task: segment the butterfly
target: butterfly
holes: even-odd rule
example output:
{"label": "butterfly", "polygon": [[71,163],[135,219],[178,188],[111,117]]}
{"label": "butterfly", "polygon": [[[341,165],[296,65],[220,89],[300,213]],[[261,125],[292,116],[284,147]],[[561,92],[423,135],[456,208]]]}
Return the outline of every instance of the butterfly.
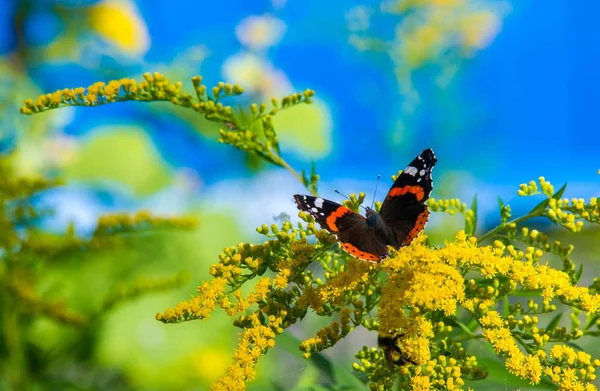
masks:
{"label": "butterfly", "polygon": [[389,255],[388,245],[396,249],[409,244],[424,228],[429,216],[429,211],[425,203],[429,197],[433,187],[432,176],[432,170],[436,163],[437,159],[432,149],[426,149],[414,159],[397,178],[388,193],[378,213],[370,207],[366,207],[366,217],[354,212],[348,208],[335,202],[323,198],[297,194],[293,196],[299,210],[309,213],[321,227],[336,235],[342,249],[357,258],[378,263]]}

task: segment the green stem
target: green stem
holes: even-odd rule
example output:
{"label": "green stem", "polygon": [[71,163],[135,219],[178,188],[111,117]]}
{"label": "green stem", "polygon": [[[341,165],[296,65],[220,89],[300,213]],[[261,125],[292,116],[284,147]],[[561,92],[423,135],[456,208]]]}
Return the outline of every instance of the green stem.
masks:
{"label": "green stem", "polygon": [[513,333],[514,334],[512,334],[515,339],[525,350],[528,354],[532,354],[533,352],[531,348],[522,338],[517,335]]}
{"label": "green stem", "polygon": [[318,196],[318,195],[315,190],[308,187],[301,175],[296,172],[282,157],[276,154],[271,150],[270,151],[271,153],[279,158],[279,161],[282,167],[286,169],[288,171],[302,183],[313,196]]}
{"label": "green stem", "polygon": [[518,224],[522,222],[532,218],[541,216],[543,214],[543,210],[542,212],[531,213],[512,220],[500,225],[485,233],[481,237],[477,238],[480,243],[496,234],[497,233],[503,230],[507,227],[512,224]]}
{"label": "green stem", "polygon": [[485,337],[481,334],[474,334],[472,335],[461,335],[452,339],[453,342],[463,342],[471,340],[483,339]]}

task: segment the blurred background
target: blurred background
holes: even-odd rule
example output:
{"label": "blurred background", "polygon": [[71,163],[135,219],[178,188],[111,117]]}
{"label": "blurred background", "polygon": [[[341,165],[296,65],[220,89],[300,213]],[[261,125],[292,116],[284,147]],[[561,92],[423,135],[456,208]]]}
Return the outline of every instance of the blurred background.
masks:
{"label": "blurred background", "polygon": [[[44,359],[30,364],[37,389],[204,389],[221,374],[236,344],[236,331],[221,313],[207,321],[166,326],[154,320],[155,313],[191,297],[224,246],[260,239],[254,228],[285,213],[297,220],[292,194],[306,191],[287,171],[263,165],[232,147],[218,143],[218,126],[191,112],[166,103],[118,103],[95,108],[65,108],[30,117],[18,114],[23,100],[46,92],[127,77],[139,79],[144,72],[161,72],[191,92],[191,77],[200,73],[209,87],[220,81],[240,84],[246,90],[239,103],[265,101],[309,88],[316,90],[316,102],[282,112],[274,118],[284,157],[296,170],[309,169],[313,161],[320,176],[319,195],[338,200],[334,187],[345,193],[364,191],[370,200],[378,173],[382,175],[381,200],[392,176],[425,148],[434,148],[439,161],[434,173],[434,198],[460,197],[467,201],[478,194],[480,232],[498,222],[497,195],[513,205],[513,215],[529,210],[537,201],[515,197],[518,185],[542,175],[558,187],[569,180],[566,197],[600,196],[600,142],[597,109],[600,96],[600,28],[596,22],[600,2],[473,1],[469,0],[299,1],[287,0],[249,1],[2,0],[0,6],[0,154],[9,155],[18,174],[61,177],[68,185],[42,193],[35,203],[54,212],[43,221],[43,229],[62,233],[71,222],[79,235],[91,235],[101,214],[146,209],[165,216],[194,215],[200,223],[194,232],[158,233],[116,253],[71,256],[49,271],[40,285],[81,311],[93,306],[98,296],[118,280],[188,271],[192,280],[179,289],[144,296],[116,308],[101,322],[84,364],[72,352],[75,330],[44,319],[33,320],[26,331],[28,344]],[[303,362],[299,351],[274,349],[261,364],[253,389],[284,389],[297,381],[318,382],[316,370]],[[376,337],[368,332],[326,353],[349,371],[354,353],[364,344],[374,346]],[[438,243],[452,237],[462,224],[461,218],[435,214],[427,230]],[[574,254],[574,260],[589,262],[583,283],[588,285],[598,269],[597,246]],[[312,336],[324,320],[308,318],[303,327],[293,330],[299,338]],[[598,231],[582,237],[598,241]],[[10,389],[7,382],[0,381],[0,389]]]}

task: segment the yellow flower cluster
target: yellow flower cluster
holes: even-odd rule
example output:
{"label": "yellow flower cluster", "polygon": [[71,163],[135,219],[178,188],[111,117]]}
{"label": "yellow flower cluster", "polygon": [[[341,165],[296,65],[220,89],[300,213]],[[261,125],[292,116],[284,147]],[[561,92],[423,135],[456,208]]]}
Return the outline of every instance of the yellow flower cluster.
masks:
{"label": "yellow flower cluster", "polygon": [[275,346],[275,342],[276,330],[281,326],[281,318],[277,318],[273,316],[269,316],[267,325],[263,325],[260,320],[257,313],[253,313],[248,317],[251,323],[251,327],[245,329],[241,337],[234,355],[232,364],[226,368],[225,373],[211,388],[212,391],[229,391],[246,390],[246,384],[254,379],[256,374],[255,369],[256,362],[265,354],[267,350]]}
{"label": "yellow flower cluster", "polygon": [[467,212],[467,205],[458,198],[446,199],[440,199],[430,198],[427,202],[428,207],[434,212],[445,212],[451,215],[455,214],[456,212],[463,213]]}
{"label": "yellow flower cluster", "polygon": [[597,197],[592,197],[587,204],[583,198],[563,199],[558,200],[554,199],[549,199],[549,209],[547,213],[548,217],[553,221],[556,222],[574,232],[580,232],[584,224],[582,220],[576,221],[577,217],[592,222],[596,222],[600,221],[600,205],[597,201]]}
{"label": "yellow flower cluster", "polygon": [[484,330],[483,335],[492,345],[497,353],[507,357],[506,366],[510,372],[524,379],[528,379],[533,384],[539,383],[542,374],[546,375],[554,382],[559,385],[559,390],[598,390],[595,386],[589,383],[595,379],[595,367],[600,366],[600,360],[596,360],[592,363],[590,355],[584,352],[576,352],[570,347],[560,344],[554,345],[550,351],[550,357],[555,361],[549,365],[544,365],[547,354],[544,350],[538,350],[535,355],[525,355],[519,348],[515,339],[507,326],[508,322],[503,320],[497,311],[490,311],[479,320]]}
{"label": "yellow flower cluster", "polygon": [[94,83],[86,88],[80,87],[71,89],[67,88],[50,93],[41,95],[34,99],[26,99],[20,113],[29,115],[65,106],[92,106],[120,101],[135,100],[168,100],[180,104],[191,101],[190,94],[181,94],[182,82],[171,83],[161,74],[155,71],[154,75],[146,72],[143,76],[145,81],[138,83],[133,79],[125,78],[118,80],[112,80],[107,83],[101,82]]}
{"label": "yellow flower cluster", "polygon": [[416,369],[416,374],[410,378],[410,385],[412,390],[429,390],[433,389],[454,390],[462,390],[465,383],[463,379],[464,374],[462,372],[461,366],[456,359],[452,358],[447,359],[446,356],[440,355],[437,359],[427,362],[426,366],[418,366]]}
{"label": "yellow flower cluster", "polygon": [[[498,312],[489,309],[497,303],[499,295],[518,289],[539,290],[544,303],[544,311],[551,311],[557,307],[549,305],[552,298],[575,305],[590,314],[600,313],[600,296],[589,292],[589,288],[573,286],[569,274],[538,263],[541,253],[532,247],[520,252],[497,241],[493,246],[477,246],[476,240],[460,231],[456,241],[433,250],[424,246],[422,236],[412,244],[383,262],[382,266],[389,274],[388,280],[383,287],[378,315],[380,332],[386,333],[401,330],[406,334],[399,342],[400,350],[410,359],[420,364],[430,359],[428,355],[429,344],[434,335],[431,325],[427,328],[427,314],[433,311],[443,311],[446,316],[454,316],[459,305],[478,317],[484,336],[499,354],[506,358],[506,368],[512,373],[535,384],[539,382],[544,371],[546,352],[542,349],[551,337],[564,336],[560,330],[553,334],[551,330],[541,330],[537,327],[538,317],[523,316],[523,320],[516,320],[512,315],[504,320]],[[504,276],[510,278],[505,288],[499,287],[497,282],[484,288],[471,279],[467,285],[459,270],[477,270],[487,279],[496,281],[495,277]],[[511,330],[518,324],[524,326],[538,349],[536,354],[523,354]],[[580,381],[590,381],[594,378],[593,369],[588,365],[581,374]],[[429,380],[422,379],[422,373],[418,379],[410,378],[422,389]],[[583,333],[575,329],[568,338],[579,338]],[[530,300],[530,308],[537,311],[537,304]],[[589,355],[585,355],[582,362],[589,364]],[[562,371],[553,375],[560,380]],[[573,365],[573,359],[564,362],[568,365]],[[559,385],[565,382],[555,380]],[[559,354],[553,351],[552,356]]]}
{"label": "yellow flower cluster", "polygon": [[541,191],[548,199],[545,204],[542,204],[545,208],[536,208],[537,215],[543,215],[558,224],[568,229],[573,232],[580,232],[584,224],[581,219],[590,222],[596,223],[600,221],[600,206],[597,202],[596,198],[592,197],[586,205],[584,198],[560,199],[564,186],[558,193],[554,193],[554,188],[543,176],[539,178],[540,186],[533,180],[526,184],[521,184],[517,193],[521,196],[528,196],[540,194],[539,187]]}
{"label": "yellow flower cluster", "polygon": [[287,287],[289,282],[289,278],[291,274],[291,270],[287,268],[281,269],[274,279],[273,284],[275,288],[279,289],[283,289]]}
{"label": "yellow flower cluster", "polygon": [[458,213],[462,214],[465,220],[466,230],[469,235],[473,235],[476,227],[476,217],[475,210],[467,207],[466,203],[457,198],[449,199],[440,199],[431,198],[426,202],[432,212],[444,212],[453,215],[458,212]]}
{"label": "yellow flower cluster", "polygon": [[322,307],[324,303],[341,304],[346,299],[345,294],[355,290],[360,286],[370,281],[370,273],[375,267],[370,263],[362,261],[356,259],[352,259],[347,263],[346,268],[339,273],[330,277],[327,281],[312,289],[305,290],[306,295],[302,295],[307,302],[307,305],[316,310]]}
{"label": "yellow flower cluster", "polygon": [[[490,311],[479,320],[483,329],[483,335],[490,343],[496,352],[506,358],[506,368],[512,373],[524,379],[528,379],[533,384],[537,384],[541,380],[542,368],[539,355],[525,355],[519,348],[509,328],[505,326],[504,321],[498,312],[494,311]],[[540,352],[544,353],[542,349]]]}
{"label": "yellow flower cluster", "polygon": [[[346,335],[342,331],[342,327],[339,322],[335,321],[318,331],[315,337],[305,340],[300,344],[299,349],[304,352],[303,354],[303,358],[307,359],[311,356],[311,352],[320,351],[324,350],[334,345],[342,338]],[[346,316],[345,321],[346,321],[345,326],[346,330],[349,330],[348,326],[350,318]]]}
{"label": "yellow flower cluster", "polygon": [[[585,390],[587,391],[598,390],[594,385],[587,383],[596,379],[595,371],[596,367],[600,366],[600,360],[596,359],[592,363],[590,354],[581,351],[575,352],[573,348],[563,345],[555,345],[551,350],[550,355],[555,361],[556,365],[548,366],[544,369],[544,373],[552,379],[552,381],[558,384],[561,390]],[[562,365],[567,365],[567,368],[563,368]]]}
{"label": "yellow flower cluster", "polygon": [[405,251],[400,251],[394,256],[384,261],[381,266],[389,273],[389,279],[382,289],[382,297],[379,307],[379,314],[380,326],[382,330],[393,330],[405,326],[397,322],[404,322],[397,315],[398,302],[422,312],[441,310],[448,316],[455,315],[458,303],[464,301],[464,279],[454,264],[448,263],[445,257],[437,251],[432,251],[422,244],[425,236],[421,235],[418,243]]}
{"label": "yellow flower cluster", "polygon": [[225,290],[227,279],[219,277],[213,279],[209,282],[204,283],[198,287],[198,295],[189,301],[179,303],[175,308],[167,310],[163,313],[156,314],[156,319],[163,322],[168,323],[178,322],[183,320],[198,319],[207,319],[225,295]]}
{"label": "yellow flower cluster", "polygon": [[[535,195],[540,193],[537,182],[533,180],[526,184],[521,184],[519,189],[516,193],[520,196],[530,196]],[[540,185],[542,191],[541,192],[549,198],[553,196],[554,192],[554,188],[550,182],[546,181],[544,177],[540,175],[539,179]]]}

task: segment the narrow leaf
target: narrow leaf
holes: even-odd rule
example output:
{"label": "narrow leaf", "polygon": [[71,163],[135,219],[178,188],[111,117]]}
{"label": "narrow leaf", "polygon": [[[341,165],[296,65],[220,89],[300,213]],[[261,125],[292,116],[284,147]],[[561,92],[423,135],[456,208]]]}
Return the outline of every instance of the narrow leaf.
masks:
{"label": "narrow leaf", "polygon": [[566,189],[567,185],[567,183],[566,183],[551,197],[556,200],[557,200],[561,198],[563,194]]}
{"label": "narrow leaf", "polygon": [[454,320],[455,323],[464,331],[470,336],[473,337],[475,337],[475,335],[468,326],[461,322],[457,320]]}
{"label": "narrow leaf", "polygon": [[545,210],[548,204],[549,204],[549,200],[547,199],[545,199],[534,207],[528,214],[536,214],[540,213]]}
{"label": "narrow leaf", "polygon": [[534,297],[539,296],[542,292],[541,288],[536,290],[534,289],[522,289],[520,290],[516,290],[512,292],[512,296],[527,297]]}
{"label": "narrow leaf", "polygon": [[582,263],[577,270],[575,276],[575,283],[578,283],[581,277],[583,272],[584,266]]}
{"label": "narrow leaf", "polygon": [[475,194],[472,201],[471,205],[471,209],[473,212],[473,218],[472,231],[471,235],[474,235],[477,227],[478,210],[477,207],[477,194]]}
{"label": "narrow leaf", "polygon": [[557,315],[553,317],[546,327],[546,330],[551,331],[555,329],[558,325],[563,314],[564,313],[558,313]]}
{"label": "narrow leaf", "polygon": [[302,183],[306,186],[308,187],[310,182],[309,183],[309,179],[307,177],[305,170],[303,169],[301,173]]}
{"label": "narrow leaf", "polygon": [[510,305],[508,297],[505,297],[502,304],[502,317],[508,317],[509,313],[509,305]]}

